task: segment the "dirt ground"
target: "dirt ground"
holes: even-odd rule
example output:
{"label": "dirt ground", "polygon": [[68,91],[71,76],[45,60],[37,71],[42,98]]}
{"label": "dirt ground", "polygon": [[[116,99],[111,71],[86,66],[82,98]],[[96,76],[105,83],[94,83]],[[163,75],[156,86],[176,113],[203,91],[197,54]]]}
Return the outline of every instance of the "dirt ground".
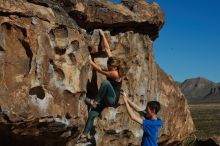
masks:
{"label": "dirt ground", "polygon": [[210,100],[212,101],[207,100],[204,100],[200,101],[190,101],[189,104],[191,113],[196,129],[196,130],[193,134],[194,137],[198,139],[208,140],[209,138],[214,139],[218,144],[220,141],[220,100]]}

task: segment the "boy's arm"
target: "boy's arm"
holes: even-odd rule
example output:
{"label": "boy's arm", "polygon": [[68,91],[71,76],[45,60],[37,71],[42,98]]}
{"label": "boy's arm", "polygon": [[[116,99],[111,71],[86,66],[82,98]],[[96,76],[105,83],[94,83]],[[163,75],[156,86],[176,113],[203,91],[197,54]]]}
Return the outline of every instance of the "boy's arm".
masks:
{"label": "boy's arm", "polygon": [[121,93],[124,97],[124,99],[125,97],[127,101],[131,107],[135,109],[135,110],[139,112],[144,110],[142,109],[140,109],[142,108],[130,100],[125,92],[124,91]]}
{"label": "boy's arm", "polygon": [[133,107],[136,111],[141,112],[139,111],[143,111],[143,109],[140,109],[142,108],[133,102],[127,97],[127,100],[131,107]]}
{"label": "boy's arm", "polygon": [[109,44],[107,40],[103,31],[101,30],[99,30],[100,34],[102,37],[104,48],[106,52],[108,57],[112,57],[112,53],[111,53]]}
{"label": "boy's arm", "polygon": [[131,119],[142,125],[143,123],[143,118],[142,120],[139,116],[135,115],[134,111],[133,111],[128,102],[125,96],[124,97],[123,95],[126,106],[127,109],[130,117],[131,117]]}

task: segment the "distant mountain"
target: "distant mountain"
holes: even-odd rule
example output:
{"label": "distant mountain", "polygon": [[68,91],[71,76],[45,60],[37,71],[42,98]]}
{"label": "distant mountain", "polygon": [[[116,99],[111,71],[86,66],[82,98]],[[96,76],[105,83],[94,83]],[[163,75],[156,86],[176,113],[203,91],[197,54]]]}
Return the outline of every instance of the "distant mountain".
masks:
{"label": "distant mountain", "polygon": [[185,82],[179,84],[180,87],[183,93],[189,100],[202,99],[220,99],[220,85],[219,83],[217,84],[205,78],[197,77],[199,78],[188,79],[184,81]]}
{"label": "distant mountain", "polygon": [[209,94],[204,97],[209,99],[211,99],[209,98],[218,99],[216,98],[220,99],[220,85],[218,84],[216,84],[216,85],[212,87]]}

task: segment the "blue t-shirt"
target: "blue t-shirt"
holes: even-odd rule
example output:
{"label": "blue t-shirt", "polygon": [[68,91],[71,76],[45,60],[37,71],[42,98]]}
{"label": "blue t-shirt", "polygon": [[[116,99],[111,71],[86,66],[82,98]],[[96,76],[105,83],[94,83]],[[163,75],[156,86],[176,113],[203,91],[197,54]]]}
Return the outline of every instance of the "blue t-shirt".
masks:
{"label": "blue t-shirt", "polygon": [[143,120],[143,124],[142,127],[143,125],[144,134],[142,140],[141,146],[158,146],[157,141],[158,132],[159,130],[162,126],[162,121],[160,119],[154,120],[149,120],[145,119],[147,120]]}

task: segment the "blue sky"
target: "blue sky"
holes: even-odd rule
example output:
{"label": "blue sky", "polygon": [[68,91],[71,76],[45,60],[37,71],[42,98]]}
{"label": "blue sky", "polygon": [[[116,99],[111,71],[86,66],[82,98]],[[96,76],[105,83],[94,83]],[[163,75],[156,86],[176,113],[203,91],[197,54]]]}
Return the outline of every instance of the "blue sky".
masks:
{"label": "blue sky", "polygon": [[[184,81],[185,79],[197,77],[204,77],[215,82],[220,82],[220,15],[220,0],[214,0],[210,1],[204,0],[148,0],[148,2],[157,2],[165,13],[166,17],[166,22],[154,44],[154,51],[156,62],[160,65],[163,70],[173,77],[176,81]],[[121,0],[113,0],[119,2]]]}

